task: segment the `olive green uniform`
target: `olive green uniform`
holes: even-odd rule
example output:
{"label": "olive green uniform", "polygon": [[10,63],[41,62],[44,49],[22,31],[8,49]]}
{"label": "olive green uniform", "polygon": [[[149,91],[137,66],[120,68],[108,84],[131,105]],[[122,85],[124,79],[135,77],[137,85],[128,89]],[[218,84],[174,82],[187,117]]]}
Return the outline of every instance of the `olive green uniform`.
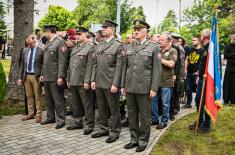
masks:
{"label": "olive green uniform", "polygon": [[65,104],[64,91],[64,87],[62,86],[58,86],[57,83],[57,79],[61,78],[64,79],[66,75],[67,52],[67,47],[63,39],[62,39],[57,36],[51,41],[48,41],[46,45],[45,50],[43,62],[42,74],[44,78],[44,83],[45,95],[47,114],[47,120],[54,121],[55,121],[55,116],[56,114],[56,118],[57,124],[64,124],[65,122]]}
{"label": "olive green uniform", "polygon": [[111,116],[110,137],[119,137],[121,129],[121,123],[119,106],[118,99],[118,92],[114,94],[111,91],[111,85],[118,87],[121,79],[121,75],[123,62],[123,54],[125,51],[123,43],[117,40],[113,37],[108,43],[104,40],[97,45],[96,54],[96,60],[93,67],[92,79],[96,84],[96,92],[97,102],[99,114],[99,123],[101,132],[105,132],[109,131],[109,126],[108,122],[109,114],[109,108],[110,110]]}
{"label": "olive green uniform", "polygon": [[126,98],[128,110],[128,115],[131,137],[131,143],[137,143],[142,146],[147,146],[150,137],[151,121],[151,99],[149,96],[150,90],[157,92],[160,82],[161,64],[160,59],[159,46],[149,40],[147,40],[140,45],[136,42],[131,43],[127,47],[126,55],[124,63],[122,78],[122,88],[126,88]]}
{"label": "olive green uniform", "polygon": [[68,72],[67,77],[67,81],[70,82],[72,96],[71,97],[71,101],[73,110],[73,114],[75,121],[75,126],[81,124],[82,122],[82,118],[85,111],[85,119],[84,126],[85,130],[93,130],[95,121],[94,120],[94,106],[92,102],[92,91],[91,89],[87,90],[84,89],[84,83],[86,83],[90,85],[91,81],[92,67],[93,63],[92,54],[94,51],[94,46],[88,43],[82,43],[84,44],[74,46],[71,53],[70,58]]}

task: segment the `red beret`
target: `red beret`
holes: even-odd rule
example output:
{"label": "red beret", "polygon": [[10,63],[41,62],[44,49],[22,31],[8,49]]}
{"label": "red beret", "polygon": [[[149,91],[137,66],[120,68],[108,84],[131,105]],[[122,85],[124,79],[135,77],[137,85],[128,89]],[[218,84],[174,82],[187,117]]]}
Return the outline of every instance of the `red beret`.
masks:
{"label": "red beret", "polygon": [[67,37],[69,38],[67,39],[72,40],[77,40],[76,36],[75,35],[71,35]]}
{"label": "red beret", "polygon": [[75,34],[76,36],[76,29],[71,28],[67,30],[68,35],[74,36]]}

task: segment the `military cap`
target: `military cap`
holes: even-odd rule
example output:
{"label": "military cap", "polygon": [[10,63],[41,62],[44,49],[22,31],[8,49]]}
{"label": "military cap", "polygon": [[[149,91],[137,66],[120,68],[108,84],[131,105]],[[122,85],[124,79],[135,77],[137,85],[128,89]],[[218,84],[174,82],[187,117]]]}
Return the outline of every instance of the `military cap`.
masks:
{"label": "military cap", "polygon": [[92,36],[94,38],[96,36],[93,32],[89,31],[87,36]]}
{"label": "military cap", "polygon": [[103,24],[102,23],[102,27],[117,27],[118,25],[118,24],[110,20],[105,20]]}
{"label": "military cap", "polygon": [[179,34],[175,33],[171,33],[171,36],[174,38],[182,38]]}
{"label": "military cap", "polygon": [[83,32],[87,33],[89,30],[83,27],[79,26],[78,26],[76,30],[77,33]]}
{"label": "military cap", "polygon": [[138,19],[134,21],[133,24],[134,25],[133,28],[143,28],[150,29],[150,25],[146,22],[144,20]]}
{"label": "military cap", "polygon": [[73,41],[77,40],[76,36],[74,35],[69,35],[68,38],[70,40],[75,40]]}
{"label": "military cap", "polygon": [[67,30],[67,34],[70,35],[76,35],[76,29],[71,28]]}
{"label": "military cap", "polygon": [[59,28],[55,25],[51,24],[52,25],[44,25],[44,31],[49,30],[53,30],[51,29],[57,30]]}

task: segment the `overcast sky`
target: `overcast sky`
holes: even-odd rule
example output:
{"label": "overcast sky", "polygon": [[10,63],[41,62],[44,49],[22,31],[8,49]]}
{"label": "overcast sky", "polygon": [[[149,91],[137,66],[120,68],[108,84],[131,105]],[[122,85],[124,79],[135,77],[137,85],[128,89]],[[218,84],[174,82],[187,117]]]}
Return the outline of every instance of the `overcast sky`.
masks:
{"label": "overcast sky", "polygon": [[[144,12],[147,18],[147,22],[152,26],[157,25],[163,20],[169,10],[171,9],[175,11],[178,18],[179,10],[179,0],[132,0],[134,6],[141,6],[144,8]],[[39,15],[35,15],[34,24],[35,29],[38,25],[39,20],[48,12],[48,9],[49,5],[59,5],[71,11],[77,6],[77,0],[39,0],[39,4],[36,5],[36,9],[39,10]],[[182,11],[188,7],[192,6],[194,0],[181,0],[182,2]],[[11,29],[13,29],[13,15],[12,10],[10,14],[11,15],[6,16],[6,20]]]}
{"label": "overcast sky", "polygon": [[[178,16],[179,12],[179,0],[133,0],[133,5],[136,6],[143,6],[144,10],[144,12],[147,18],[147,22],[152,26],[153,26],[160,23],[161,20],[166,16],[167,12],[171,9],[175,11],[177,16]],[[37,27],[37,24],[40,19],[47,13],[49,4],[50,5],[58,5],[62,6],[71,11],[77,6],[77,1],[75,0],[46,0],[46,2],[43,1],[45,0],[40,0],[40,2],[36,7],[39,11],[39,15],[35,15],[35,27]],[[194,0],[181,0],[182,2],[182,11],[186,8],[192,6]]]}

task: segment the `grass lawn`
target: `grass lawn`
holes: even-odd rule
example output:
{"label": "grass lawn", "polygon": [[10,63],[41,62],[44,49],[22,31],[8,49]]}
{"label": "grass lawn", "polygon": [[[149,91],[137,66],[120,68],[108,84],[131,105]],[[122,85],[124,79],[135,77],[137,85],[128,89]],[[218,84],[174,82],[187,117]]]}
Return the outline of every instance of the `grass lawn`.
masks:
{"label": "grass lawn", "polygon": [[9,74],[10,70],[11,60],[7,59],[2,59],[1,62],[3,66],[4,71],[7,77]]}
{"label": "grass lawn", "polygon": [[235,155],[235,105],[232,106],[225,106],[224,109],[219,111],[219,115],[216,124],[212,126],[211,132],[207,134],[199,134],[199,133],[195,135],[194,131],[188,130],[188,125],[195,121],[196,113],[186,116],[175,122],[168,130],[160,139],[153,149],[151,153],[153,155]]}

